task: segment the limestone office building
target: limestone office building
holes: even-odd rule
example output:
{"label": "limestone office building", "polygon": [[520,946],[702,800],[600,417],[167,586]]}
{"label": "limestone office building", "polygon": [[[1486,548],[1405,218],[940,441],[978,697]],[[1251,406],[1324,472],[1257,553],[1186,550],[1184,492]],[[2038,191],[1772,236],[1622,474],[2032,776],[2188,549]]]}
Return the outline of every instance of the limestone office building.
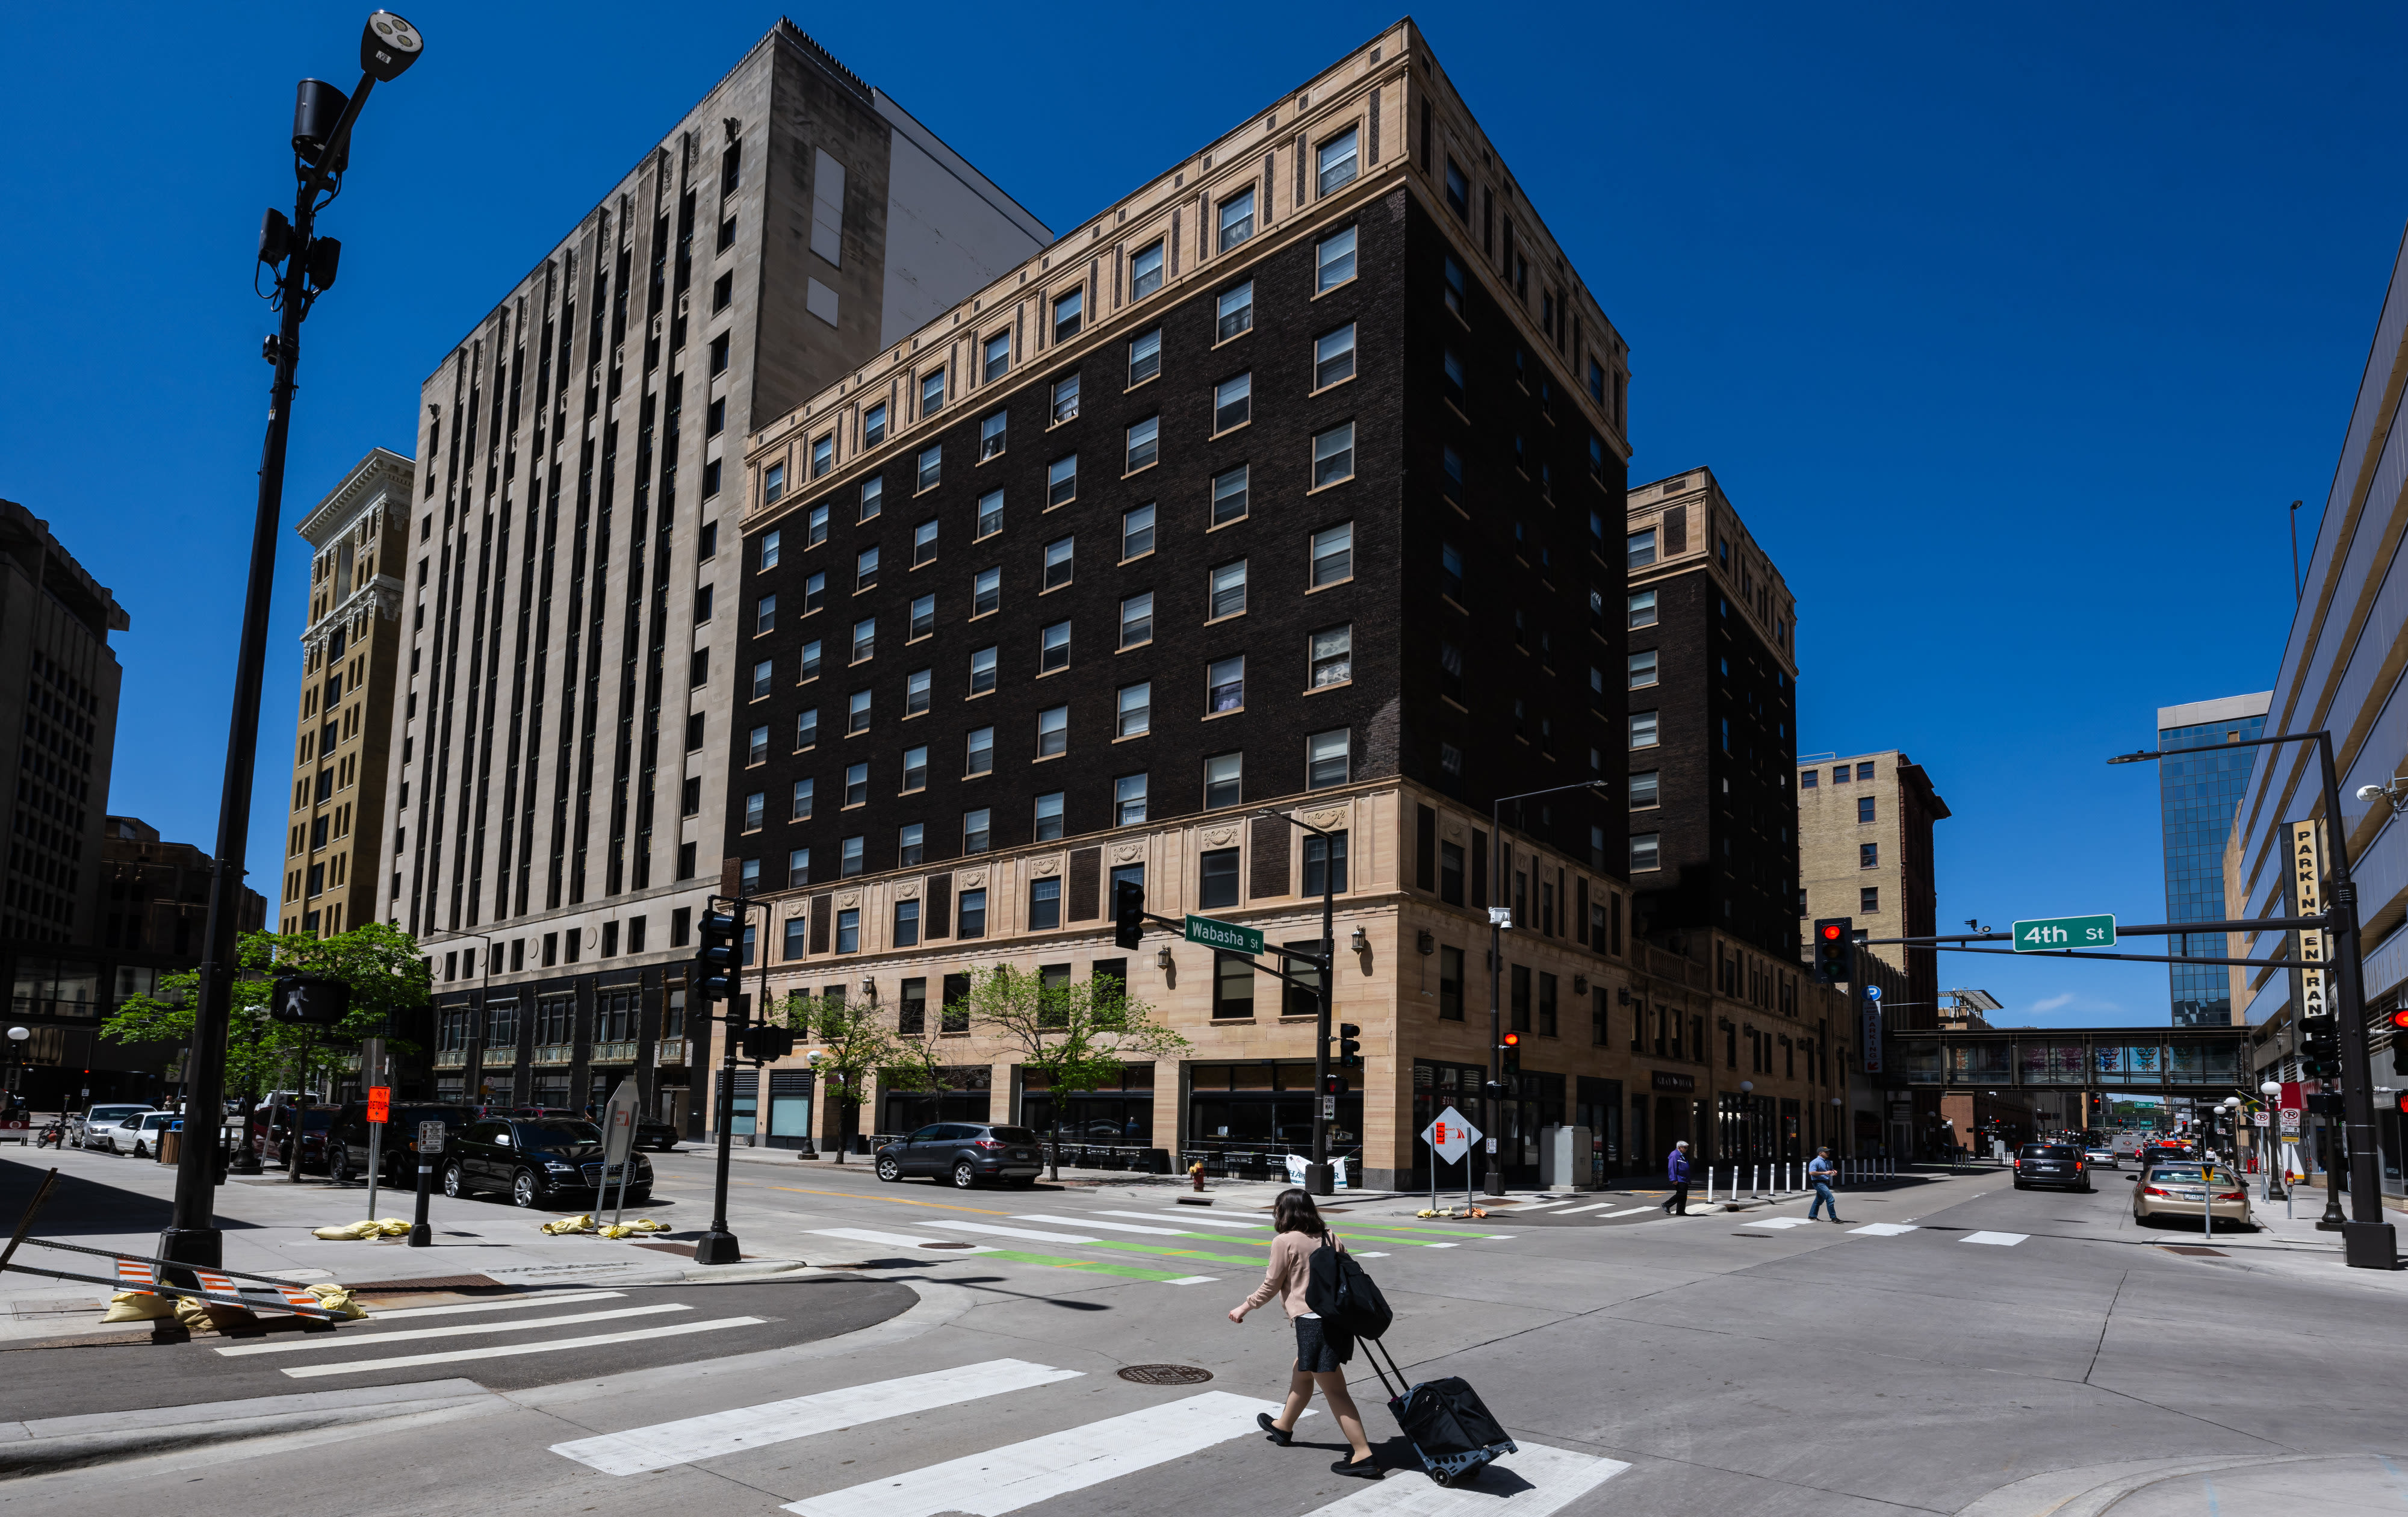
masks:
{"label": "limestone office building", "polygon": [[[1415,1133],[1448,1103],[1473,1114],[1489,1059],[1486,902],[1513,911],[1498,980],[1505,1024],[1526,1034],[1520,1082],[1498,1134],[1509,1170],[1533,1178],[1543,1127],[1577,1122],[1599,1136],[1595,1166],[1619,1172],[1677,1135],[1709,1141],[1717,1095],[1747,1080],[1795,1119],[1793,1143],[1832,1132],[1846,1055],[1836,1037],[1738,1046],[1740,1019],[1818,1027],[1838,1003],[1770,960],[1759,980],[1717,980],[1705,924],[1676,952],[1630,930],[1626,575],[1627,349],[1409,21],[1398,23],[787,409],[763,418],[749,444],[724,852],[767,912],[750,972],[770,991],[872,999],[903,1036],[934,1041],[943,1089],[875,1092],[863,1124],[891,1133],[946,1119],[1052,1123],[1054,1095],[960,1010],[971,973],[1007,962],[1054,979],[1115,978],[1193,1042],[1185,1057],[1127,1066],[1111,1088],[1063,1098],[1070,1132],[1253,1170],[1303,1149],[1313,1098],[1313,999],[1154,928],[1136,955],[1114,947],[1103,909],[1116,880],[1140,882],[1153,912],[1225,917],[1293,947],[1315,941],[1325,884],[1337,898],[1336,1020],[1361,1024],[1367,1064],[1337,1103],[1334,1146],[1374,1185],[1427,1178]],[[728,1122],[774,1143],[828,1142],[836,1124],[799,1060],[738,1075]],[[1493,798],[1597,782],[1508,808],[1502,841],[1490,836]]]}
{"label": "limestone office building", "polygon": [[781,415],[1053,240],[1046,228],[884,94],[781,21],[462,336],[423,384],[400,548],[379,565],[399,587],[399,651],[389,705],[384,833],[352,865],[355,880],[373,867],[376,914],[417,935],[435,969],[434,1094],[443,1098],[581,1107],[634,1075],[654,1111],[684,1123],[690,1066],[708,1059],[707,1028],[682,1021],[692,919],[720,878],[728,711],[737,701],[741,439],[761,417]]}

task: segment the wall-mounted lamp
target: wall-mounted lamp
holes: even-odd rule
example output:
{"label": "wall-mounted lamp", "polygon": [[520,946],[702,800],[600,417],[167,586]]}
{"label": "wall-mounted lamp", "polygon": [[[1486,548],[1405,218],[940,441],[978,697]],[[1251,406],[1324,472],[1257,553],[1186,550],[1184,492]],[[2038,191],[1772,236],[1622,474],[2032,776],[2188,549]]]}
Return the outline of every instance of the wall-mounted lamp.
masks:
{"label": "wall-mounted lamp", "polygon": [[1359,925],[1354,929],[1350,940],[1350,948],[1354,952],[1360,953],[1369,952],[1369,944],[1366,930]]}
{"label": "wall-mounted lamp", "polygon": [[1628,1006],[1632,1004],[1633,999],[1627,987],[1619,987],[1617,991],[1617,1004],[1624,1006]]}
{"label": "wall-mounted lamp", "polygon": [[863,995],[870,1004],[875,1005],[877,1000],[877,986],[873,976],[864,975],[861,980],[859,988]]}
{"label": "wall-mounted lamp", "polygon": [[1589,989],[1589,982],[1584,975],[1576,974],[1573,982],[1573,995],[1584,995],[1587,994]]}
{"label": "wall-mounted lamp", "polygon": [[1426,930],[1418,932],[1416,942],[1417,951],[1425,956],[1434,953],[1436,947],[1434,934]]}
{"label": "wall-mounted lamp", "polygon": [[1157,968],[1167,971],[1173,966],[1173,956],[1171,949],[1166,945],[1157,950],[1156,960]]}

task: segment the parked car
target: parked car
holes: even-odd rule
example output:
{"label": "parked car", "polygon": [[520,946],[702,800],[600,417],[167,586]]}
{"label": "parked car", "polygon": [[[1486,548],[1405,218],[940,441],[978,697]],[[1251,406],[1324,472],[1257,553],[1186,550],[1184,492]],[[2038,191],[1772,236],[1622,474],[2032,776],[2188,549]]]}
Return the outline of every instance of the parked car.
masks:
{"label": "parked car", "polygon": [[2135,1223],[2154,1226],[2161,1221],[2200,1228],[2203,1209],[2214,1223],[2254,1227],[2245,1183],[2229,1166],[2195,1164],[2154,1164],[2135,1177],[2132,1208]]}
{"label": "parked car", "polygon": [[2102,1144],[2094,1144],[2085,1147],[2084,1154],[2086,1164],[2093,1168],[2121,1169],[2120,1159],[2112,1145]]}
{"label": "parked car", "polygon": [[570,1121],[593,1121],[585,1111],[570,1109],[536,1106],[523,1106],[512,1109],[509,1114],[511,1118],[542,1120],[552,1119]]}
{"label": "parked car", "polygon": [[949,1178],[955,1187],[968,1190],[983,1179],[998,1179],[1015,1187],[1032,1187],[1041,1170],[1043,1153],[1038,1136],[1028,1128],[977,1123],[939,1123],[880,1147],[874,1166],[881,1181],[893,1182],[906,1176],[924,1175]]}
{"label": "parked car", "polygon": [[657,1119],[639,1115],[637,1120],[634,1144],[639,1148],[651,1147],[662,1152],[671,1152],[681,1139],[681,1136],[670,1123]]}
{"label": "parked car", "polygon": [[[416,1181],[416,1149],[422,1123],[442,1122],[449,1137],[463,1132],[473,1119],[466,1106],[430,1105],[393,1105],[379,1149],[383,1184],[414,1188]],[[366,1102],[355,1099],[339,1108],[323,1143],[331,1180],[338,1184],[364,1178],[369,1166],[370,1124],[366,1120]]]}
{"label": "parked car", "polygon": [[[615,1195],[620,1175],[616,1168],[605,1169],[601,1131],[596,1124],[583,1120],[509,1118],[473,1122],[448,1146],[441,1178],[444,1194],[457,1198],[486,1191],[501,1191],[521,1208],[553,1207],[557,1196],[567,1193],[598,1205],[606,1192]],[[650,1204],[652,1174],[649,1160],[633,1152],[625,1163],[634,1166],[626,1177],[626,1204],[636,1206]]]}
{"label": "parked car", "polygon": [[2025,1143],[2019,1147],[2014,1162],[2015,1189],[2027,1189],[2037,1185],[2057,1186],[2087,1192],[2093,1188],[2088,1178],[2084,1150],[2071,1143]]}
{"label": "parked car", "polygon": [[265,1166],[280,1166],[287,1164],[287,1141],[297,1118],[301,1132],[301,1166],[304,1170],[324,1166],[326,1135],[339,1108],[325,1105],[300,1108],[288,1105],[274,1109],[272,1126],[270,1109],[263,1107],[254,1113],[250,1128],[253,1146]]}
{"label": "parked car", "polygon": [[180,1120],[177,1114],[154,1109],[145,1109],[127,1114],[115,1121],[87,1128],[86,1146],[110,1152],[146,1156],[156,1143],[158,1132],[170,1123]]}
{"label": "parked car", "polygon": [[157,1109],[146,1103],[113,1103],[94,1106],[69,1118],[69,1137],[77,1148],[106,1146],[100,1139],[102,1129],[115,1126],[125,1118]]}

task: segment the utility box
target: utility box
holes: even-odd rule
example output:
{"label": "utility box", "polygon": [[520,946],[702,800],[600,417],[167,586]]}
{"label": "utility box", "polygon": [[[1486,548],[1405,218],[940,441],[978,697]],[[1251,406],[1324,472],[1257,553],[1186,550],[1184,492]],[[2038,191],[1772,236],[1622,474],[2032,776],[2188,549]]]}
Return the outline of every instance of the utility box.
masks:
{"label": "utility box", "polygon": [[1549,1125],[1541,1129],[1540,1148],[1541,1181],[1546,1189],[1588,1191],[1596,1188],[1592,1152],[1592,1130],[1584,1126]]}

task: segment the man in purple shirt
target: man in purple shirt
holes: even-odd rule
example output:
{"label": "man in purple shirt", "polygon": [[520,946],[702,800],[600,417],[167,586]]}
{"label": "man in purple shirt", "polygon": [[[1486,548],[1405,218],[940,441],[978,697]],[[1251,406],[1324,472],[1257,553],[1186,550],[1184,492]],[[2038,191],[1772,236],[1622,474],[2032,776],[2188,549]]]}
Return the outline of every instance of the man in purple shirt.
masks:
{"label": "man in purple shirt", "polygon": [[1690,1177],[1687,1140],[1679,1140],[1668,1155],[1667,1176],[1672,1191],[1661,1207],[1669,1214],[1685,1216]]}

